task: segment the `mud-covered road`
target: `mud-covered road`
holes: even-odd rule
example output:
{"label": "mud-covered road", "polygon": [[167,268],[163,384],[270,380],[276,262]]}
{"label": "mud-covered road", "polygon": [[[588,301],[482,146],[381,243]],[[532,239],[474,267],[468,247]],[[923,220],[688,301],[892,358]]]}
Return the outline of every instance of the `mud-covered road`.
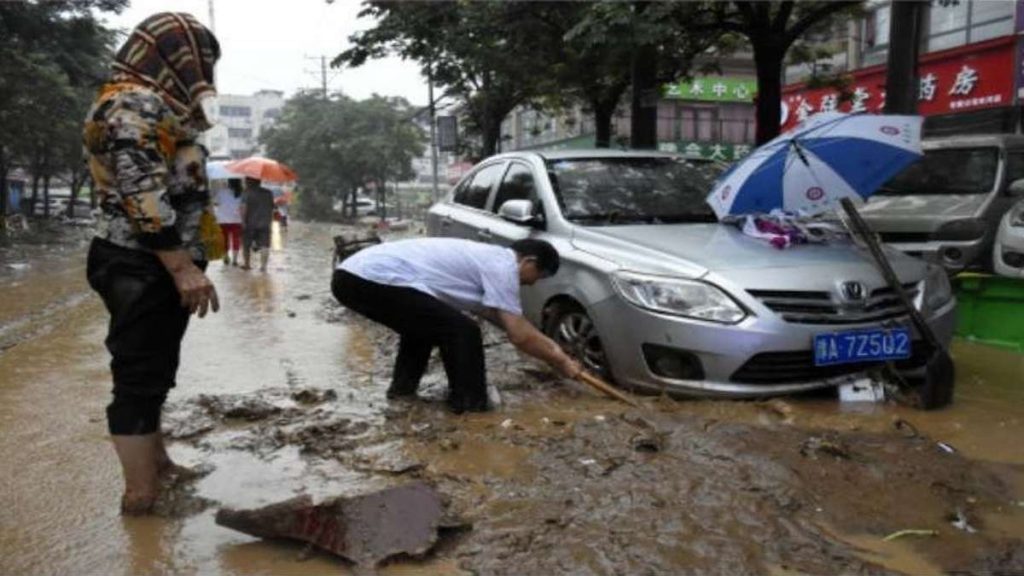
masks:
{"label": "mud-covered road", "polygon": [[[395,339],[338,307],[328,293],[331,235],[341,229],[297,223],[278,237],[268,274],[210,265],[223,305],[220,314],[193,322],[185,341],[182,370],[164,416],[174,458],[203,472],[200,478],[171,485],[156,518],[121,518],[116,511],[122,482],[102,417],[109,391],[103,305],[85,289],[83,248],[0,255],[0,574],[344,574],[352,568],[320,553],[306,558],[300,545],[257,540],[213,524],[217,507],[256,507],[304,493],[318,498],[359,493],[420,478],[437,487],[460,530],[446,531],[430,558],[399,560],[381,568],[384,574],[908,573],[1024,574],[1024,356],[959,342],[953,351],[959,368],[956,404],[950,409],[927,414],[891,405],[842,405],[830,398],[778,399],[760,402],[714,402],[645,398],[641,410],[608,401],[521,358],[494,332],[487,332],[489,378],[500,389],[504,405],[494,413],[456,417],[443,410],[444,377],[435,359],[418,402],[389,403],[383,398]],[[903,530],[918,532],[886,541],[885,537]]]}

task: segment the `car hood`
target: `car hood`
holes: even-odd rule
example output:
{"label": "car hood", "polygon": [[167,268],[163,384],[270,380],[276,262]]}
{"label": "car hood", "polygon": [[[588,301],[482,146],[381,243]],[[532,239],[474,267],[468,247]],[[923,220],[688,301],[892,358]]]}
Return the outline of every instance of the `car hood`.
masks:
{"label": "car hood", "polygon": [[[572,241],[576,248],[612,261],[625,269],[649,273],[698,278],[711,272],[740,280],[771,274],[793,278],[802,268],[813,274],[833,276],[877,276],[877,271],[869,253],[846,239],[839,239],[828,243],[797,245],[780,251],[763,241],[746,236],[736,226],[717,224],[672,224],[593,227],[576,227]],[[894,250],[886,249],[901,281],[915,281],[923,277],[925,265]]]}
{"label": "car hood", "polygon": [[927,195],[905,196],[873,196],[859,211],[874,230],[881,232],[906,231],[932,232],[947,222],[971,218],[981,213],[985,205],[988,194],[972,194],[968,195]]}

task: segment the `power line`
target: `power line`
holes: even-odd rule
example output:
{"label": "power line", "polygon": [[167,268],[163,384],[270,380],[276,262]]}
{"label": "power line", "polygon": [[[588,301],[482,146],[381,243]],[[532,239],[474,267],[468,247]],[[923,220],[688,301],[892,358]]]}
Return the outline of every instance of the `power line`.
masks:
{"label": "power line", "polygon": [[322,93],[324,100],[328,99],[328,82],[336,78],[339,72],[335,71],[329,80],[328,76],[327,55],[320,55],[318,56],[303,56],[307,60],[319,60],[320,64],[319,71],[315,70],[305,69],[304,72],[308,74],[319,75],[320,79]]}

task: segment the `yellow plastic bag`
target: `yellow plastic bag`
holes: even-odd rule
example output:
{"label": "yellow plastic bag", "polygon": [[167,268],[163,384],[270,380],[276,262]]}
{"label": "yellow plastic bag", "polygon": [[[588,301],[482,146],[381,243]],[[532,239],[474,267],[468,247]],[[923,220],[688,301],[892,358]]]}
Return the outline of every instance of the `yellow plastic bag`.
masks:
{"label": "yellow plastic bag", "polygon": [[226,252],[226,247],[224,237],[220,227],[213,213],[207,209],[201,214],[199,231],[201,241],[204,245],[206,257],[208,261],[214,261],[223,258]]}

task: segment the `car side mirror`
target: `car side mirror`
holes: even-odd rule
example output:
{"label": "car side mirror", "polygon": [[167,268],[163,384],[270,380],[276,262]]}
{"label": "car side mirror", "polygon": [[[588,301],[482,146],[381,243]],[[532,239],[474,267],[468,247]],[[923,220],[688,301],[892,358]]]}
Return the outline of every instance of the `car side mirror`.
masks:
{"label": "car side mirror", "polygon": [[1024,179],[1018,179],[1011,182],[1007,190],[1009,195],[1016,197],[1024,197]]}
{"label": "car side mirror", "polygon": [[534,213],[534,203],[529,200],[515,199],[504,202],[499,208],[498,215],[505,220],[518,224],[523,225],[535,226],[543,223],[543,218]]}

